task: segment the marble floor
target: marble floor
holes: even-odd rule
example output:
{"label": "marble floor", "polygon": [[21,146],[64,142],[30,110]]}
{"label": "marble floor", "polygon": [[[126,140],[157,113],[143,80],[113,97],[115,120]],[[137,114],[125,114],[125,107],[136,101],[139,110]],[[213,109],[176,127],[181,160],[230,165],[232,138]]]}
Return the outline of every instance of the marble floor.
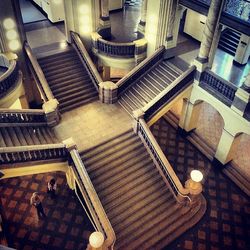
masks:
{"label": "marble floor", "polygon": [[59,140],[65,140],[71,136],[76,143],[79,151],[85,150],[99,144],[120,134],[126,131],[132,127],[132,118],[128,114],[118,103],[114,104],[104,104],[99,101],[93,102],[65,113],[62,115],[60,123],[54,129],[55,134]]}

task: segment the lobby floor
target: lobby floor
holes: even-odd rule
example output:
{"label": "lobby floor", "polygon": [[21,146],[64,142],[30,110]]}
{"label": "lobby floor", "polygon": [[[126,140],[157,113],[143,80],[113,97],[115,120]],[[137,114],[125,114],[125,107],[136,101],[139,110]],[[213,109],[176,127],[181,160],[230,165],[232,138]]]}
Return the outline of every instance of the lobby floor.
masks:
{"label": "lobby floor", "polygon": [[[64,249],[79,250],[85,250],[87,246],[89,236],[94,230],[85,212],[73,191],[68,188],[64,173],[57,172],[55,173],[39,174],[30,176],[26,176],[1,180],[0,185],[1,201],[6,218],[5,225],[8,231],[7,239],[10,247],[20,250],[60,250]],[[48,217],[38,220],[35,208],[30,205],[30,199],[33,192],[39,192],[45,213]],[[56,180],[57,184],[57,194],[56,198],[52,200],[47,193],[47,183],[53,176]]]}
{"label": "lobby floor", "polygon": [[198,169],[203,172],[204,176],[203,185],[203,194],[207,201],[208,207],[205,215],[201,221],[194,227],[185,233],[166,248],[164,250],[177,250],[175,249],[185,250],[246,250],[250,248],[250,198],[245,195],[239,188],[218,169],[213,166],[204,155],[203,155],[189,142],[184,138],[178,134],[176,130],[168,124],[163,117],[157,123],[153,125],[151,129],[159,144],[183,185],[189,177],[191,170]]}

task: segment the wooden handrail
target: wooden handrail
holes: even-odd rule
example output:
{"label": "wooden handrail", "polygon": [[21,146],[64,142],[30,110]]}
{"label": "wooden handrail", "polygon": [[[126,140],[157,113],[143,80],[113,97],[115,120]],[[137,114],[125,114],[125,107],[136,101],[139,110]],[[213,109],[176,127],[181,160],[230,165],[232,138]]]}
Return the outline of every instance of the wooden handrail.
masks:
{"label": "wooden handrail", "polygon": [[78,34],[72,31],[71,32],[71,36],[76,45],[78,50],[82,57],[82,59],[83,59],[90,75],[95,84],[95,85],[98,90],[98,85],[103,81],[92,60],[89,55],[87,51]]}
{"label": "wooden handrail", "polygon": [[140,118],[138,122],[139,124],[138,133],[140,137],[144,143],[146,147],[150,152],[149,152],[153,158],[156,165],[165,182],[170,188],[170,189],[175,196],[177,201],[179,201],[180,196],[181,197],[189,201],[190,203],[191,199],[188,195],[189,193],[188,189],[184,188],[169,162],[164,154],[149,128],[148,127],[144,119]]}
{"label": "wooden handrail", "polygon": [[7,113],[14,114],[12,113],[23,114],[39,115],[44,114],[44,111],[41,109],[8,109],[0,108],[0,114],[2,113],[9,114]]}
{"label": "wooden handrail", "polygon": [[108,248],[112,248],[115,242],[116,238],[114,231],[111,224],[101,203],[93,185],[90,179],[86,169],[76,148],[72,150],[70,150],[70,154],[75,166],[83,184],[88,195],[88,197],[91,202],[92,203],[88,205],[92,205],[95,212],[95,214],[91,216],[98,216],[98,218],[95,218],[95,221],[99,221],[101,225],[96,225],[99,230],[104,232],[106,237],[104,244],[105,244],[105,248],[104,249]]}
{"label": "wooden handrail", "polygon": [[118,92],[119,96],[124,90],[125,92],[126,87],[129,87],[129,85],[125,87],[121,87],[124,85],[128,85],[125,83],[129,82],[129,84],[131,79],[132,83],[135,79],[137,79],[143,74],[150,68],[154,65],[151,64],[154,64],[160,60],[161,60],[163,54],[165,50],[165,48],[166,47],[162,46],[156,50],[153,54],[144,60],[140,63],[126,75],[115,84],[118,86]]}
{"label": "wooden handrail", "polygon": [[44,102],[54,99],[53,93],[52,92],[47,81],[43,72],[36,58],[27,42],[24,43],[24,48],[27,55],[29,59],[31,66],[32,66],[32,70],[35,75],[34,77],[38,80],[39,83],[37,83],[43,99],[44,99]]}

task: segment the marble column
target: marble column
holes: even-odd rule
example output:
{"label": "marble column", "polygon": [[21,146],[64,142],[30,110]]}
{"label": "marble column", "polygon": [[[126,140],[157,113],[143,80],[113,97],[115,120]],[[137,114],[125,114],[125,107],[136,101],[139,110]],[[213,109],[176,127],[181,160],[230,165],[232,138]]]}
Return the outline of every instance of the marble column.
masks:
{"label": "marble column", "polygon": [[243,84],[240,88],[237,89],[231,108],[232,109],[240,115],[250,121],[250,71],[249,71]]}
{"label": "marble column", "polygon": [[105,39],[109,39],[111,36],[111,26],[109,14],[109,1],[107,0],[101,0],[101,6],[100,4],[101,9],[100,22],[101,27],[100,28],[102,32],[102,37]]}
{"label": "marble column", "polygon": [[143,34],[145,33],[146,18],[147,12],[147,1],[149,0],[142,0],[141,10],[141,14],[140,21],[138,27],[138,31]]}
{"label": "marble column", "polygon": [[173,34],[175,21],[177,6],[177,0],[173,0],[172,2],[171,0],[170,12],[168,18],[167,36],[166,41],[169,42],[167,41],[172,41],[173,39]]}
{"label": "marble column", "polygon": [[201,44],[198,56],[194,62],[194,63],[197,68],[197,73],[195,77],[196,80],[199,81],[201,74],[205,69],[208,65],[209,58],[210,52],[212,48],[213,41],[216,31],[220,17],[221,12],[224,0],[211,0],[211,2],[206,22],[202,37]]}

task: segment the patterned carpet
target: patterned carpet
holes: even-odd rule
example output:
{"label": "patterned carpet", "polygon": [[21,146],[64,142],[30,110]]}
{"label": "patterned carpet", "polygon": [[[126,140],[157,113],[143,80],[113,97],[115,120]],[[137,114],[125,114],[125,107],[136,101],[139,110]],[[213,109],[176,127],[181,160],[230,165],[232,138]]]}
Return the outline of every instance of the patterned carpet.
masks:
{"label": "patterned carpet", "polygon": [[152,131],[161,147],[177,174],[183,184],[187,180],[192,169],[198,169],[202,171],[204,175],[204,195],[208,203],[208,208],[205,216],[196,226],[184,234],[169,246],[165,248],[166,250],[179,249],[184,250],[188,249],[211,250],[227,250],[250,249],[250,199],[233,183],[219,170],[214,168],[205,156],[204,156],[186,140],[177,134],[176,130],[174,129],[162,118],[157,123],[152,126]]}
{"label": "patterned carpet", "polygon": [[[52,178],[52,174],[41,174],[16,178],[1,180],[0,185],[0,191],[2,204],[6,219],[6,224],[9,234],[6,236],[10,246],[19,250],[23,249],[27,250],[32,249],[36,250],[41,249],[52,250],[73,249],[86,249],[90,233],[94,231],[86,215],[75,194],[68,188],[64,174],[58,172],[53,174],[57,182],[57,197],[53,200],[47,195],[47,182]],[[38,220],[35,208],[30,205],[30,197],[34,191],[39,191],[42,202],[47,217],[42,219]]]}
{"label": "patterned carpet", "polygon": [[142,0],[126,0],[125,3],[126,6],[141,6],[141,4]]}

